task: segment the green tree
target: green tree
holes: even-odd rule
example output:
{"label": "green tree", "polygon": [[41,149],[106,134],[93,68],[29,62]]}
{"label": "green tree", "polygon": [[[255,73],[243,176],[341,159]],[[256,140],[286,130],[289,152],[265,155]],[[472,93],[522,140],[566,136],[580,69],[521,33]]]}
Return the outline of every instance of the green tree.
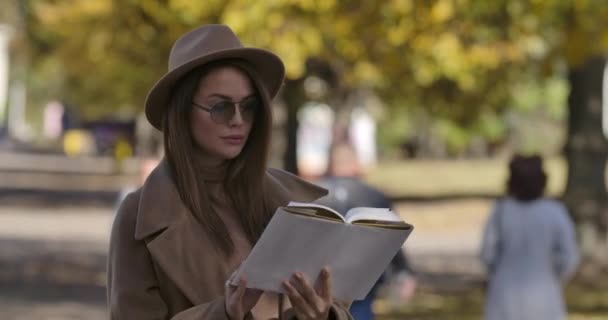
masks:
{"label": "green tree", "polygon": [[480,127],[480,119],[496,117],[509,107],[516,88],[523,78],[543,81],[564,68],[572,89],[568,100],[569,120],[569,137],[565,148],[570,170],[566,198],[579,225],[584,254],[593,265],[607,265],[608,222],[603,175],[606,158],[606,145],[600,129],[601,75],[608,46],[608,8],[603,0],[434,0],[426,1],[404,0],[369,1],[319,0],[230,1],[144,0],[64,0],[26,0],[36,70],[47,70],[47,78],[59,83],[60,93],[92,115],[119,109],[136,110],[141,107],[147,88],[163,73],[172,41],[186,30],[203,23],[221,22],[231,25],[245,43],[272,49],[286,61],[288,78],[282,94],[288,111],[289,148],[285,158],[287,167],[295,171],[295,144],[296,112],[307,98],[303,85],[307,76],[315,75],[325,80],[329,88],[326,100],[342,114],[348,113],[348,99],[362,89],[374,91],[394,112],[400,108],[421,108],[434,117],[444,119],[447,132],[456,132],[466,142],[466,131]]}

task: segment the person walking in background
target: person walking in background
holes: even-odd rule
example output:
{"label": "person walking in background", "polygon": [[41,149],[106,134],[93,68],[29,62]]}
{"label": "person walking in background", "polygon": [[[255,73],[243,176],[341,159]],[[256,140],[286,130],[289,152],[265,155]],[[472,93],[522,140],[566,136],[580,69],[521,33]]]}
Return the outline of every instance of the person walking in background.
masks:
{"label": "person walking in background", "polygon": [[563,299],[561,285],[573,275],[579,262],[579,258],[573,224],[566,209],[561,203],[543,197],[547,177],[543,170],[542,159],[538,156],[524,156],[516,155],[509,163],[510,175],[507,185],[507,195],[504,199],[497,201],[486,225],[481,248],[481,259],[487,268],[489,280],[485,306],[485,320],[537,320],[541,319],[566,320],[566,310]]}
{"label": "person walking in background", "polygon": [[[355,150],[351,144],[345,143],[337,143],[330,148],[327,174],[315,183],[329,190],[329,194],[315,202],[329,207],[344,214],[353,207],[364,207],[393,208],[392,203],[382,192],[363,182],[360,178],[362,171],[362,167],[358,160]],[[372,306],[381,285],[390,283],[391,288],[396,300],[405,303],[413,296],[416,286],[416,280],[403,251],[399,251],[396,255],[383,275],[364,300],[353,302],[350,309],[353,318],[357,320],[369,320],[374,319]]]}

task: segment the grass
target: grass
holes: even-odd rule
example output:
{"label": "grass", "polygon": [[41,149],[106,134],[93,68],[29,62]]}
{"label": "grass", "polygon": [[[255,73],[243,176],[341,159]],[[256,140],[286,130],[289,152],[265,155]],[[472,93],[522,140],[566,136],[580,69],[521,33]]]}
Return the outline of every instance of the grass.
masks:
{"label": "grass", "polygon": [[488,199],[470,198],[464,199],[457,199],[416,202],[398,202],[395,206],[396,211],[409,223],[416,225],[417,231],[428,233],[440,233],[453,231],[464,232],[469,232],[481,229],[485,223],[492,205],[492,201]]}
{"label": "grass", "polygon": [[[378,300],[374,307],[379,320],[395,320],[399,319],[418,320],[458,320],[481,319],[484,299],[482,290],[478,288],[467,292],[451,293],[438,293],[423,289],[419,290],[416,295],[409,304],[394,308],[384,299]],[[568,320],[591,320],[608,319],[608,290],[604,287],[591,288],[572,285],[567,288],[565,294],[569,312]]]}
{"label": "grass", "polygon": [[378,320],[395,320],[399,319],[418,320],[457,320],[480,319],[482,312],[482,294],[480,290],[471,291],[465,294],[456,294],[438,293],[425,290],[419,290],[411,301],[406,305],[398,307],[391,306],[386,300],[380,299],[375,303],[374,308]]}
{"label": "grass", "polygon": [[[496,196],[502,194],[507,175],[508,160],[498,159],[485,159],[481,160],[413,160],[381,163],[370,170],[365,179],[370,183],[378,187],[393,197],[397,198],[406,197],[414,197],[429,198],[447,196],[458,196],[485,195]],[[545,168],[548,174],[548,193],[552,195],[559,195],[564,189],[566,178],[566,166],[563,160],[558,158],[553,158],[546,161]]]}

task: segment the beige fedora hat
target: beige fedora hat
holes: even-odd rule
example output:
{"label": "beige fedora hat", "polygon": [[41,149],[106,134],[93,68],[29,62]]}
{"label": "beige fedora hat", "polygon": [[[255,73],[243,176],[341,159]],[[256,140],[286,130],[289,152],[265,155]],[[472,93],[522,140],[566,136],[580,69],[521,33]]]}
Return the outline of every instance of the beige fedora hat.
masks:
{"label": "beige fedora hat", "polygon": [[282,84],[285,74],[284,64],[278,56],[266,50],[243,46],[238,38],[230,28],[224,25],[213,24],[202,26],[185,34],[174,43],[170,53],[168,71],[149,91],[145,103],[145,111],[148,121],[156,128],[162,131],[162,120],[170,98],[172,88],[179,80],[183,76],[195,68],[210,62],[225,59],[235,59],[242,60],[255,71],[260,84],[265,88],[258,88],[266,91],[272,99],[276,95]]}

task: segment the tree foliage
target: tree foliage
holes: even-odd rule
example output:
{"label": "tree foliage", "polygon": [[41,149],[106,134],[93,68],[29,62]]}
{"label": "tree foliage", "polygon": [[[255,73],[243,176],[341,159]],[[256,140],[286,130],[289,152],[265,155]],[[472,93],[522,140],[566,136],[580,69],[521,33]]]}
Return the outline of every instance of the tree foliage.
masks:
{"label": "tree foliage", "polygon": [[65,95],[85,108],[108,110],[140,107],[146,91],[155,79],[164,72],[169,49],[174,39],[183,32],[200,24],[217,22],[229,24],[242,38],[246,44],[269,48],[285,59],[289,78],[298,78],[306,72],[306,63],[311,57],[327,61],[339,77],[340,86],[350,88],[362,86],[375,89],[384,98],[395,105],[419,106],[466,123],[482,110],[506,107],[511,93],[509,85],[517,82],[521,73],[534,71],[538,66],[553,67],[558,58],[567,57],[569,63],[578,63],[588,55],[606,50],[607,42],[606,28],[601,27],[607,15],[603,1],[517,0],[488,1],[458,0],[415,1],[409,0],[369,1],[309,0],[227,1],[143,0],[135,1],[38,0],[29,2],[30,34],[35,41],[38,66],[44,66],[50,60],[57,60],[63,66],[53,81],[62,81]]}
{"label": "tree foliage", "polygon": [[311,0],[225,1],[146,0],[130,1],[107,0],[28,1],[30,34],[35,44],[36,66],[42,69],[61,65],[48,81],[61,82],[62,95],[88,110],[136,109],[141,107],[146,91],[157,77],[165,71],[168,52],[173,41],[183,32],[204,23],[227,23],[238,33],[246,44],[269,48],[285,59],[289,78],[296,79],[305,74],[307,61],[313,58],[328,62],[338,78],[340,88],[372,87],[389,105],[422,107],[439,116],[445,116],[462,124],[472,123],[483,110],[505,108],[522,73],[538,72],[539,77],[547,73],[565,56],[569,64],[579,63],[588,55],[604,51],[608,45],[605,24],[606,7],[601,0],[506,0],[496,1],[450,0],[418,1],[408,0],[368,1]]}

